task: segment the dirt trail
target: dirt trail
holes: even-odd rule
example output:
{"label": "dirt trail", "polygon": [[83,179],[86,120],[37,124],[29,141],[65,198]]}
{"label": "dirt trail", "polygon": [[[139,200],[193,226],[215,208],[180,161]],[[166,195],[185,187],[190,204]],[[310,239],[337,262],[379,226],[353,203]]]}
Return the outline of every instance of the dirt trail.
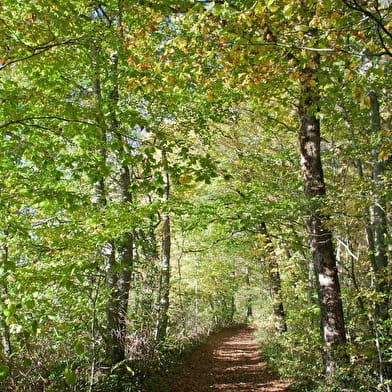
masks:
{"label": "dirt trail", "polygon": [[191,355],[185,365],[183,371],[167,380],[169,392],[211,392],[215,391],[228,392],[281,392],[288,391],[289,382],[277,379],[265,363],[261,361],[259,354],[259,347],[254,341],[252,328],[247,326],[227,329],[210,337],[207,342],[196,349]]}

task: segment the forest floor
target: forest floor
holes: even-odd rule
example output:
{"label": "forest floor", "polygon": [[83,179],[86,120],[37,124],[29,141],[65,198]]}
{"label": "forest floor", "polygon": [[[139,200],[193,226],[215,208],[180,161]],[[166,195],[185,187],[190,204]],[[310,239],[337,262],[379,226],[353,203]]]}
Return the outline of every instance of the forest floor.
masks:
{"label": "forest floor", "polygon": [[254,339],[252,326],[244,325],[234,328],[229,328],[210,336],[206,342],[195,349],[187,359],[181,371],[165,379],[165,387],[161,391],[180,392],[211,392],[215,391],[228,392],[281,392],[288,391],[289,385],[288,380],[280,380],[260,357],[260,348]]}

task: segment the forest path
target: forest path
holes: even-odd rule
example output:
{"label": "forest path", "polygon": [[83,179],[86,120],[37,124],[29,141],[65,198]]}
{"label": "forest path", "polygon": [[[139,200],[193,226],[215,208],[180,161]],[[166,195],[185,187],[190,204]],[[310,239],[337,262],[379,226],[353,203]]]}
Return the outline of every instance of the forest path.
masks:
{"label": "forest path", "polygon": [[206,342],[194,350],[186,362],[182,371],[166,380],[168,386],[167,391],[174,392],[211,392],[215,391],[228,392],[281,392],[288,391],[289,382],[285,380],[279,380],[268,367],[268,365],[260,359],[260,348],[254,339],[252,326],[244,325],[234,328],[229,328],[210,336]]}

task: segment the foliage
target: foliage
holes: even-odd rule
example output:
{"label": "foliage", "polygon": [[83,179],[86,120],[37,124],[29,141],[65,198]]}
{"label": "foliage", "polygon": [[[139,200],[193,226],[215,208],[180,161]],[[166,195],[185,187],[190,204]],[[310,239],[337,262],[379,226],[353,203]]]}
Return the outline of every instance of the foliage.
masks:
{"label": "foliage", "polygon": [[[0,219],[0,326],[3,348],[0,358],[0,389],[7,391],[93,391],[122,389],[139,390],[153,381],[155,368],[161,371],[206,335],[225,326],[250,320],[258,326],[266,357],[284,375],[302,382],[301,390],[390,390],[391,370],[390,307],[381,318],[380,308],[390,303],[391,104],[391,4],[375,2],[302,0],[302,7],[290,0],[226,1],[108,1],[101,3],[74,0],[61,3],[45,0],[31,2],[6,0],[1,3],[0,60]],[[328,217],[327,227],[333,232],[345,313],[348,360],[325,385],[319,329],[319,308],[305,225],[311,205],[303,193],[297,143],[299,124],[297,111],[304,75],[318,60],[317,76],[306,81],[318,94],[317,114],[322,126],[322,157],[327,193],[318,212]],[[133,263],[126,272],[131,274],[126,324],[125,360],[109,369],[105,361],[105,347],[109,335],[107,316],[114,290],[112,278],[123,276],[122,249],[131,235]],[[162,217],[170,214],[172,238],[169,322],[166,340],[157,341],[156,336],[161,291]],[[282,333],[273,315],[279,274],[279,293],[288,330]],[[377,252],[371,244],[376,229],[382,229],[380,248],[389,262],[379,269],[373,260]],[[378,205],[385,214],[385,223],[377,227],[373,213]],[[165,172],[170,180],[170,196],[165,200]],[[379,112],[375,113],[371,97],[378,98]],[[377,114],[380,128],[373,126]],[[382,166],[382,176],[373,174]],[[110,270],[110,257],[116,260]]]}

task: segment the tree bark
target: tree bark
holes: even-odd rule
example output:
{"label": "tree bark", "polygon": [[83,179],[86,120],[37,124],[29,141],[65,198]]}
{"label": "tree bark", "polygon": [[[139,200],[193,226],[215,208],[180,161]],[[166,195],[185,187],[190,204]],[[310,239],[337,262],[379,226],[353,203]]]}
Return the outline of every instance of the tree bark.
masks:
{"label": "tree bark", "polygon": [[267,253],[267,264],[272,300],[272,304],[274,316],[278,324],[278,329],[283,332],[287,332],[287,326],[285,318],[285,314],[282,297],[281,288],[281,279],[279,269],[279,267],[274,250],[274,248],[268,231],[265,222],[260,222],[259,227],[260,233],[265,236]]}
{"label": "tree bark", "polygon": [[[106,348],[106,360],[109,364],[113,365],[124,360],[126,356],[126,342],[128,307],[134,258],[134,234],[130,231],[123,234],[121,238],[116,242],[117,260],[113,260],[114,264],[107,269],[107,278],[109,294],[107,309],[107,316],[108,336]],[[130,205],[133,202],[130,188],[132,177],[131,171],[126,161],[122,156],[128,154],[126,143],[120,135],[118,137],[121,147],[116,152],[119,159],[120,176],[119,177],[119,191],[122,203]],[[118,55],[114,54],[111,59],[111,67],[112,89],[109,96],[110,116],[110,130],[112,134],[116,134],[119,127],[119,122],[116,114],[119,104]]]}
{"label": "tree bark", "polygon": [[[121,343],[118,292],[118,271],[115,250],[115,245],[113,241],[109,241],[100,248],[100,258],[104,258],[105,268],[105,286],[109,293],[106,305],[106,332],[104,337],[105,345],[105,362],[111,366],[124,359],[125,351]],[[101,168],[106,165],[107,157],[107,147],[106,149],[108,127],[104,119],[103,110],[103,101],[101,81],[101,68],[99,64],[100,58],[99,48],[93,46],[92,50],[93,62],[93,87],[95,103],[96,121],[99,126],[101,145],[97,153],[100,161],[97,167],[97,178],[94,184],[94,191],[92,199],[92,203],[98,208],[104,207],[107,203],[105,176],[100,174]]]}
{"label": "tree bark", "polygon": [[[117,261],[113,251],[106,272],[106,279],[109,295],[107,305],[107,331],[105,357],[107,363],[113,366],[117,363],[123,361],[126,357],[126,343],[128,306],[134,258],[134,238],[133,233],[129,232],[124,234],[120,240],[112,247],[116,249]],[[125,166],[121,168],[120,185],[120,190],[123,202],[131,202],[131,195],[129,191],[130,177],[131,175],[128,167]]]}
{"label": "tree bark", "polygon": [[[375,303],[374,316],[366,314],[366,317],[364,311],[365,307],[362,298],[358,297],[359,306],[366,319],[366,323],[372,325],[375,335],[374,340],[377,352],[377,357],[380,382],[383,383],[386,376],[391,373],[391,365],[384,360],[384,352],[389,346],[381,343],[380,336],[382,333],[388,336],[389,332],[388,328],[383,329],[380,325],[385,321],[389,320],[389,283],[386,278],[388,266],[387,249],[387,217],[385,211],[385,201],[380,196],[382,176],[384,173],[384,164],[378,157],[380,150],[377,143],[373,142],[374,146],[372,152],[372,171],[373,189],[376,196],[373,206],[364,210],[364,219],[366,236],[368,247],[368,254],[371,264],[374,276],[375,287],[376,291],[380,296],[379,300]],[[376,139],[381,129],[381,124],[379,102],[375,91],[369,91],[371,110],[371,138]],[[351,133],[353,149],[357,149],[355,141],[355,136],[348,118],[346,110],[342,106],[340,107],[346,127]],[[358,176],[361,180],[365,180],[362,161],[359,157],[355,164]],[[355,278],[353,259],[351,266],[353,283],[359,293],[359,288]],[[362,197],[367,198],[366,194],[362,192]],[[386,386],[389,392],[390,387]]]}
{"label": "tree bark", "polygon": [[[156,340],[162,340],[166,337],[168,322],[168,313],[170,302],[169,296],[170,294],[170,264],[171,242],[171,232],[170,217],[169,213],[164,212],[162,218],[162,240],[161,263],[159,297],[159,310],[156,334]],[[168,202],[170,195],[170,182],[167,158],[165,150],[162,150],[162,158],[164,170],[163,176],[164,180],[164,193],[163,202]]]}
{"label": "tree bark", "polygon": [[[373,141],[374,145],[372,153],[373,157],[372,168],[372,172],[373,188],[375,196],[374,202],[370,209],[370,226],[368,230],[368,235],[370,258],[375,279],[375,288],[379,297],[375,303],[375,316],[374,325],[376,346],[378,354],[379,376],[382,384],[385,379],[392,371],[392,365],[385,360],[385,351],[388,347],[381,338],[389,335],[389,328],[385,325],[389,318],[389,294],[388,267],[387,244],[387,218],[385,210],[385,203],[384,199],[381,195],[384,170],[384,163],[379,157],[380,148],[377,142]],[[376,92],[372,90],[369,91],[371,114],[371,130],[373,139],[377,138],[381,129],[381,123],[379,101]],[[386,387],[390,390],[389,386]]]}
{"label": "tree bark", "polygon": [[[388,263],[387,250],[387,218],[385,210],[385,203],[380,193],[382,190],[382,178],[384,174],[384,163],[379,157],[380,148],[376,143],[373,149],[373,158],[372,177],[375,196],[374,203],[370,210],[371,224],[371,239],[370,243],[373,248],[369,250],[373,255],[371,259],[375,277],[375,282],[377,293],[381,295],[376,304],[376,317],[381,323],[389,319],[389,288],[387,276]],[[371,129],[373,139],[377,138],[381,128],[379,101],[375,91],[369,91],[371,110]]]}
{"label": "tree bark", "polygon": [[[124,234],[119,243],[117,248],[120,267],[118,284],[119,296],[119,311],[121,316],[120,321],[120,338],[122,342],[125,342],[126,332],[126,319],[128,311],[129,295],[130,290],[134,260],[134,236],[132,232],[129,232]],[[120,184],[122,196],[122,201],[125,203],[132,203],[132,195],[129,190],[131,182],[131,173],[127,165],[123,165],[121,169],[121,175]]]}
{"label": "tree bark", "polygon": [[[246,318],[246,322],[248,322],[252,319],[253,315],[253,309],[252,305],[253,303],[253,299],[251,295],[249,293],[246,302],[247,311]],[[249,267],[246,267],[246,278],[245,276],[246,281],[246,285],[249,290],[251,286],[251,272]]]}
{"label": "tree bark", "polygon": [[[6,318],[3,312],[1,310],[0,321],[0,325],[2,334],[3,352],[6,358],[12,354],[13,350],[12,351],[11,337],[9,325],[7,323]],[[1,302],[4,306],[8,297],[8,293],[6,281],[6,273],[2,272],[0,279],[1,284],[0,288]],[[8,248],[5,243],[2,248],[1,257],[1,264],[3,271],[7,271],[8,257]],[[8,234],[6,230],[5,234],[5,238],[7,238]]]}
{"label": "tree bark", "polygon": [[328,218],[322,211],[324,197],[326,192],[321,157],[320,140],[321,142],[320,122],[317,117],[319,96],[315,87],[317,83],[317,73],[319,65],[319,55],[313,55],[313,65],[301,70],[301,99],[298,107],[301,125],[299,137],[301,160],[301,166],[304,183],[304,191],[308,201],[307,205],[308,209],[307,227],[310,235],[310,245],[316,280],[320,310],[320,327],[324,348],[324,359],[327,376],[331,376],[339,361],[347,359],[339,350],[346,342],[344,317],[338,273],[332,240],[332,234],[327,226]]}

